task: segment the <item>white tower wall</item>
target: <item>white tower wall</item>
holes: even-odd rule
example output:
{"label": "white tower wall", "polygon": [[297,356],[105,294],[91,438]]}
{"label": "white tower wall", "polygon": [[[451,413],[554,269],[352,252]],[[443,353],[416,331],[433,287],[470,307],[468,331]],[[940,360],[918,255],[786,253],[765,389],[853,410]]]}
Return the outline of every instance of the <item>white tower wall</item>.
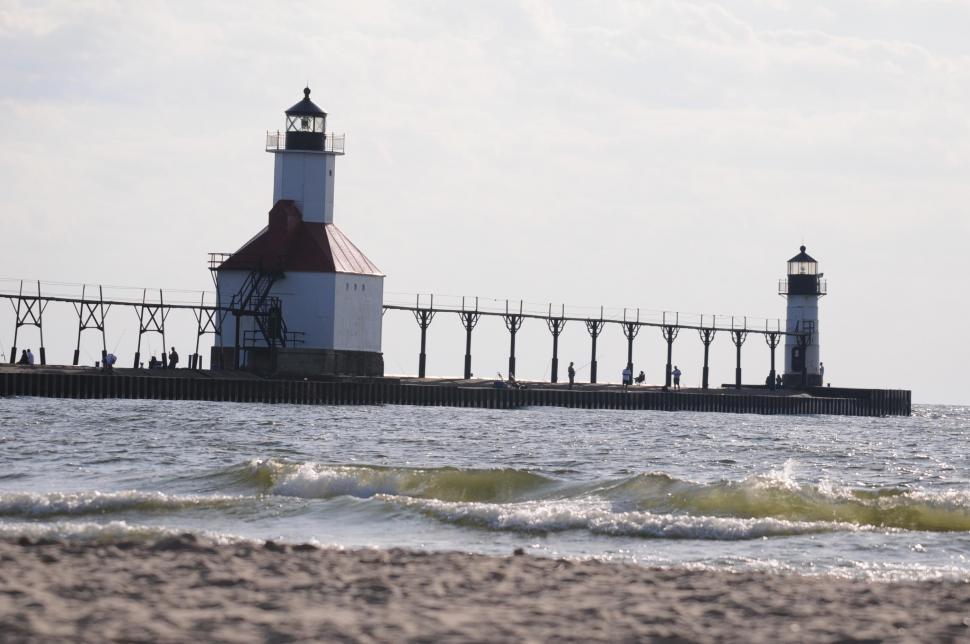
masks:
{"label": "white tower wall", "polygon": [[[820,358],[818,302],[820,297],[814,294],[810,295],[791,295],[787,295],[787,331],[792,332],[804,332],[812,329],[811,343],[805,348],[806,367],[808,375],[818,375]],[[785,374],[801,374],[793,368],[793,349],[798,348],[798,339],[794,336],[787,335],[785,343]]]}
{"label": "white tower wall", "polygon": [[335,275],[336,282],[334,306],[340,314],[336,320],[334,331],[334,348],[340,350],[381,352],[383,289],[383,276],[373,276],[339,273]]}
{"label": "white tower wall", "polygon": [[[289,331],[303,332],[303,342],[295,348],[363,351],[379,353],[381,349],[383,277],[340,273],[298,272],[292,271],[272,285],[269,294],[280,299],[284,320]],[[228,307],[248,277],[248,271],[219,271],[218,292],[220,306]],[[228,314],[222,325],[221,345],[228,348],[235,345],[235,317]],[[245,332],[257,330],[253,317],[241,317],[240,322],[241,346],[245,337]],[[260,338],[255,346],[264,345]]]}
{"label": "white tower wall", "polygon": [[274,204],[282,199],[293,200],[302,212],[304,221],[320,223],[333,223],[335,155],[327,152],[295,150],[274,150]]}

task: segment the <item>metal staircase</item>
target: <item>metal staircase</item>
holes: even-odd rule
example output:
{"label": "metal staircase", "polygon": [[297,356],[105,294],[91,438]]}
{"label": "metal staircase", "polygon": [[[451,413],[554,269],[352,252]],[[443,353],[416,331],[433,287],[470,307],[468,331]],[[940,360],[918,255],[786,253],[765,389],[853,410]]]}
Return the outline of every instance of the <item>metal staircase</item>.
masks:
{"label": "metal staircase", "polygon": [[[280,298],[269,294],[273,285],[285,276],[282,270],[284,258],[280,257],[273,268],[267,268],[260,263],[257,267],[250,271],[239,290],[232,297],[227,310],[234,315],[236,325],[234,360],[236,369],[242,367],[249,359],[241,361],[241,354],[248,354],[251,349],[266,348],[272,351],[280,347],[292,346],[303,343],[304,332],[289,331],[284,318]],[[210,268],[214,273],[230,255],[220,254],[210,254]],[[255,328],[243,330],[241,326],[241,320],[246,317],[252,317]]]}

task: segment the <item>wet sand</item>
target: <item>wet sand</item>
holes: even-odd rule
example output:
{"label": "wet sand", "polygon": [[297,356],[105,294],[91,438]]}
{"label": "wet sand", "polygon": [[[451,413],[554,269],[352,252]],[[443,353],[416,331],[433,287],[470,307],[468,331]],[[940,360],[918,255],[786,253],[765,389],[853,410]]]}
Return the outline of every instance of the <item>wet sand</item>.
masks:
{"label": "wet sand", "polygon": [[628,564],[565,561],[525,556],[492,557],[454,553],[433,554],[393,550],[343,551],[273,544],[208,545],[186,535],[152,543],[68,544],[57,542],[0,542],[0,641],[286,642],[291,641],[650,641],[743,642],[880,640],[903,641],[953,641],[970,639],[970,584],[953,582],[870,583],[829,578],[650,569]]}

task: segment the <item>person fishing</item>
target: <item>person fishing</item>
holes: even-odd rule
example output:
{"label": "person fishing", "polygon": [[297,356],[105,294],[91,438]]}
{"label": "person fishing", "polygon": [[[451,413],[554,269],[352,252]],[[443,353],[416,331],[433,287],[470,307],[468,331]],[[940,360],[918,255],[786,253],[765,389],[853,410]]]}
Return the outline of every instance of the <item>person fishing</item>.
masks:
{"label": "person fishing", "polygon": [[569,382],[569,388],[572,389],[574,383],[576,372],[573,362],[570,362],[567,370]]}

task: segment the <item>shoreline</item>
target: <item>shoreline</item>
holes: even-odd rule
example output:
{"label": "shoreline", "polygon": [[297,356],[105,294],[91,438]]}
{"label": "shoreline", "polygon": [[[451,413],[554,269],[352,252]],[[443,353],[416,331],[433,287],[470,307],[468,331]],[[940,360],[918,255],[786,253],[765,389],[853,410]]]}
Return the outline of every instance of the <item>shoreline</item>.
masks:
{"label": "shoreline", "polygon": [[270,542],[212,545],[189,534],[149,542],[71,543],[49,540],[0,540],[0,639],[16,641],[184,641],[190,639],[233,642],[313,640],[330,641],[603,641],[634,640],[763,642],[786,640],[829,641],[860,639],[915,641],[946,641],[970,637],[970,584],[955,581],[881,582],[762,573],[739,573],[647,568],[634,564],[549,559],[525,555],[496,556],[392,550],[341,550]]}

